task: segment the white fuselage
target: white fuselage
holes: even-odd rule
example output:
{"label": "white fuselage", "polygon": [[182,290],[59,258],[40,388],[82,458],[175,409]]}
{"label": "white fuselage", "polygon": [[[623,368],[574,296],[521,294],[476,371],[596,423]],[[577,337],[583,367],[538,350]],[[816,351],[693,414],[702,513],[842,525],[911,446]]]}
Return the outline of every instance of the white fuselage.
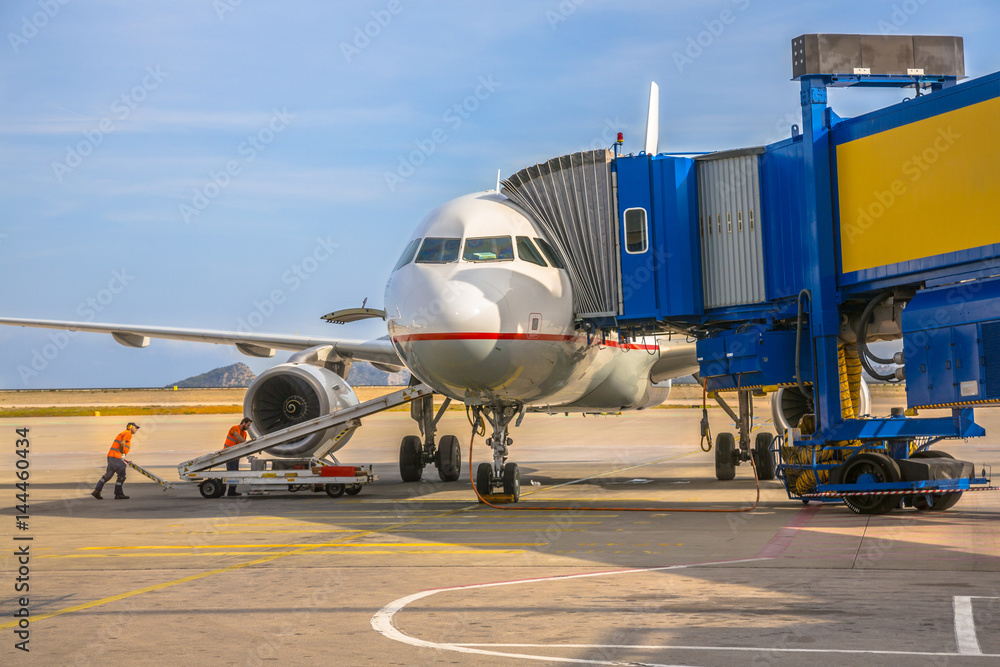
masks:
{"label": "white fuselage", "polygon": [[469,404],[522,403],[543,410],[612,410],[647,407],[666,400],[670,382],[650,383],[650,370],[659,357],[660,344],[624,345],[615,340],[585,333],[576,327],[570,281],[565,269],[555,267],[544,234],[519,207],[494,192],[456,198],[433,211],[417,228],[410,242],[419,252],[394,270],[387,285],[385,299],[389,335],[402,360],[417,377],[440,393]]}

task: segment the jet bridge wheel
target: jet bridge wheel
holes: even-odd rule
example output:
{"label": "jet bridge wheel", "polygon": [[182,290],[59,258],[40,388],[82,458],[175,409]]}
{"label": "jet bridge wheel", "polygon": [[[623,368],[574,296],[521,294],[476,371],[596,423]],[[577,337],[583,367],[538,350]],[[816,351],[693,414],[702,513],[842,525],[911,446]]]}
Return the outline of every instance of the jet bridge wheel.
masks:
{"label": "jet bridge wheel", "polygon": [[735,476],[736,460],[736,448],[735,439],[732,433],[724,432],[717,435],[715,446],[715,458],[716,476],[719,481],[733,480]]}
{"label": "jet bridge wheel", "polygon": [[[843,484],[887,483],[898,482],[901,478],[901,474],[898,464],[892,459],[887,456],[876,453],[862,453],[854,456],[843,465]],[[882,496],[844,496],[844,502],[850,510],[858,514],[886,514],[896,508],[899,503],[899,497],[894,495]]]}
{"label": "jet bridge wheel", "polygon": [[439,474],[441,480],[447,482],[458,481],[461,471],[461,446],[456,436],[449,435],[442,437],[438,444],[435,461]]}
{"label": "jet bridge wheel", "polygon": [[207,479],[199,484],[199,491],[204,498],[219,498],[225,493],[226,487],[220,480],[214,479]]}
{"label": "jet bridge wheel", "polygon": [[757,473],[758,479],[764,481],[775,479],[775,462],[770,449],[773,438],[772,434],[765,432],[760,432],[756,436],[752,454]]}
{"label": "jet bridge wheel", "polygon": [[403,438],[401,443],[399,455],[399,461],[400,475],[403,482],[415,482],[420,481],[424,465],[422,459],[422,447],[420,437],[411,435]]}
{"label": "jet bridge wheel", "polygon": [[[943,494],[934,494],[931,498],[932,505],[927,502],[927,496],[919,495],[912,497],[912,503],[913,507],[920,511],[944,511],[953,507],[962,498],[962,492],[958,492]],[[953,456],[945,452],[936,450],[926,450],[917,452],[910,456],[911,459],[954,458]]]}

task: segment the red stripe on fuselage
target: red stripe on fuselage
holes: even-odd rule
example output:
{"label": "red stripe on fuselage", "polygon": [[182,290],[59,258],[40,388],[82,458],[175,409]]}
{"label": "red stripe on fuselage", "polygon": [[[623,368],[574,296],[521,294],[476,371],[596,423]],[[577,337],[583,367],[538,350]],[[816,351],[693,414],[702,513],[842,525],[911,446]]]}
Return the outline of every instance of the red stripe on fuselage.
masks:
{"label": "red stripe on fuselage", "polygon": [[[585,336],[569,335],[485,332],[451,332],[449,333],[428,333],[401,335],[391,338],[395,342],[432,341],[467,340],[514,340],[560,342],[578,342],[586,344]],[[659,346],[622,343],[610,340],[600,341],[595,337],[590,344],[628,349],[657,350]]]}

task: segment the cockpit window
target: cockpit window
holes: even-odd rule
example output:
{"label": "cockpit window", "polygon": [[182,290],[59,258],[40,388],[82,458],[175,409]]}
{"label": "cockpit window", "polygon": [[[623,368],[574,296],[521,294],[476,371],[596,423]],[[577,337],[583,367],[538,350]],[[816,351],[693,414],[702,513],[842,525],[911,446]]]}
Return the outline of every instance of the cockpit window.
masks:
{"label": "cockpit window", "polygon": [[416,263],[444,263],[457,261],[461,243],[461,239],[441,238],[426,238],[416,259]]}
{"label": "cockpit window", "polygon": [[474,238],[466,239],[463,259],[467,261],[481,262],[488,261],[505,261],[514,259],[514,253],[511,238],[507,236],[496,237]]}
{"label": "cockpit window", "polygon": [[393,270],[394,271],[408,264],[413,260],[422,239],[417,238],[410,241]]}
{"label": "cockpit window", "polygon": [[554,248],[545,240],[541,238],[534,238],[551,265],[559,269],[565,269],[566,267],[565,263],[562,258]]}
{"label": "cockpit window", "polygon": [[534,245],[528,237],[520,236],[516,237],[518,257],[522,260],[542,266],[548,266],[545,262]]}

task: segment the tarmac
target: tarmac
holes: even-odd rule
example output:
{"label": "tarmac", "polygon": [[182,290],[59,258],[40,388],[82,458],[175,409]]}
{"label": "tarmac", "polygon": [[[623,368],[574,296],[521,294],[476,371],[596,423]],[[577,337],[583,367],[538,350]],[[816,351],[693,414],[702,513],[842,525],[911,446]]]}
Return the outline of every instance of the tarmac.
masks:
{"label": "tarmac", "polygon": [[[477,504],[468,479],[469,427],[462,412],[446,413],[439,434],[456,434],[463,443],[463,478],[444,484],[430,466],[419,484],[399,482],[397,456],[400,439],[417,431],[405,412],[370,417],[337,457],[346,464],[373,464],[381,479],[353,497],[301,492],[206,500],[193,485],[167,491],[130,469],[125,500],[113,500],[110,484],[101,502],[88,495],[104,468],[107,448],[128,417],[1,419],[4,508],[0,664],[232,664],[473,665],[571,664],[794,665],[820,662],[839,665],[993,665],[1000,657],[1000,492],[967,493],[954,509],[941,513],[900,510],[884,516],[856,516],[841,504],[805,504],[789,499],[778,481],[761,482],[759,503],[751,467],[744,463],[731,483],[715,480],[713,454],[698,449],[698,410],[673,409],[603,417],[529,415],[513,433],[511,457],[522,469],[522,501],[509,511]],[[178,463],[220,447],[234,415],[143,417],[129,458],[172,481]],[[937,448],[1000,471],[1000,411],[977,410],[988,436],[978,441],[941,443]],[[26,428],[30,439],[29,502],[25,529],[17,529],[15,428]],[[27,597],[29,653],[16,649],[20,597]],[[14,551],[29,546],[29,591],[15,592],[20,565]],[[490,458],[481,438],[474,441],[475,463]],[[728,428],[723,414],[714,410],[713,431]]]}

